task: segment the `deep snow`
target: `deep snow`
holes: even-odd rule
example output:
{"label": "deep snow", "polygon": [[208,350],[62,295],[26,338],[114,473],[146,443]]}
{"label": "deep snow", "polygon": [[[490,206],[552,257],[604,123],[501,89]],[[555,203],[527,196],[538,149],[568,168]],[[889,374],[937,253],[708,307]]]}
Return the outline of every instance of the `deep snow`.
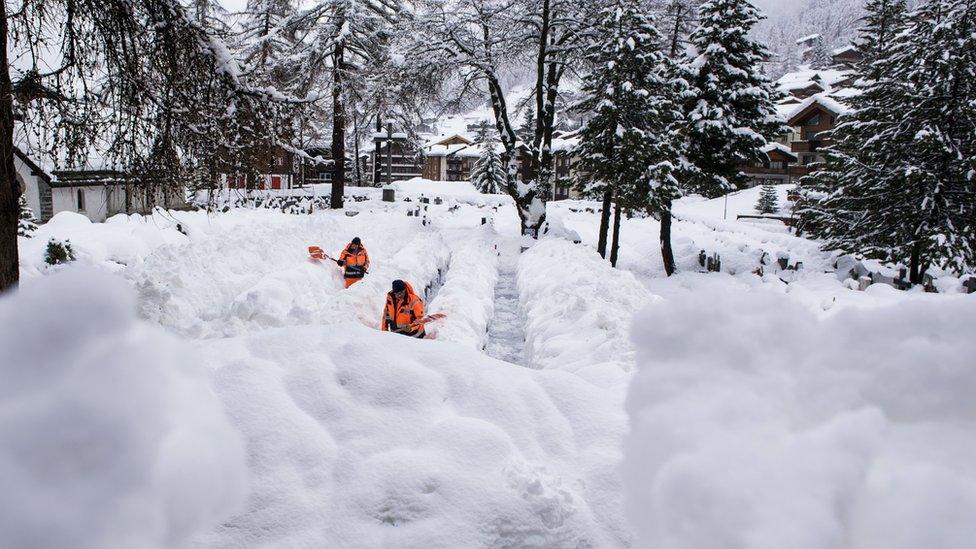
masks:
{"label": "deep snow", "polygon": [[[0,301],[24,326],[0,336],[36,364],[34,389],[0,393],[0,437],[17,436],[0,450],[0,475],[19,481],[0,503],[0,540],[43,533],[41,546],[109,545],[171,546],[181,538],[198,547],[402,547],[873,547],[948,546],[972,538],[976,477],[967,459],[976,413],[970,401],[974,295],[903,292],[879,285],[853,292],[830,271],[834,258],[775,222],[735,221],[736,213],[751,213],[759,189],[736,193],[726,202],[689,197],[676,203],[675,246],[680,273],[662,277],[654,219],[624,220],[619,269],[613,269],[594,252],[598,203],[567,201],[549,205],[552,232],[584,244],[547,236],[517,258],[517,218],[507,197],[481,197],[460,185],[442,191],[443,204],[419,204],[418,197],[438,197],[439,184],[412,181],[397,188],[412,202],[382,203],[376,189],[360,189],[370,200],[349,204],[353,217],[326,210],[307,215],[244,209],[209,216],[202,212],[168,212],[92,224],[80,216],[62,213],[22,244],[24,290]],[[437,290],[428,308],[449,314],[429,328],[437,340],[417,341],[376,331],[385,291],[394,277]],[[335,254],[353,235],[362,237],[374,263],[367,279],[345,291],[335,265],[309,263],[305,247],[315,243]],[[118,448],[130,479],[168,479],[119,484],[111,473],[89,483],[77,447]],[[69,238],[80,256],[77,264],[48,269],[41,260],[46,239]],[[100,398],[98,414],[48,411],[29,402],[69,402],[90,392]],[[25,519],[23,492],[42,496],[55,517],[43,525]],[[139,294],[128,299],[116,282],[98,282],[85,265],[116,274]],[[524,337],[524,366],[491,359],[481,350],[513,352]],[[721,254],[723,273],[699,274],[698,253]],[[72,436],[38,437],[35,425],[69,425]],[[138,502],[123,522],[110,512],[134,493]],[[175,447],[161,443],[186,430],[199,444]],[[799,271],[781,270],[772,262],[780,255],[804,263]],[[99,503],[78,506],[62,521],[57,501]],[[60,344],[30,343],[35,326]],[[194,455],[207,455],[189,467],[164,468]],[[110,390],[116,383],[133,393],[132,403]],[[134,432],[141,414],[150,418],[145,431]],[[767,254],[763,277],[752,273]]]}

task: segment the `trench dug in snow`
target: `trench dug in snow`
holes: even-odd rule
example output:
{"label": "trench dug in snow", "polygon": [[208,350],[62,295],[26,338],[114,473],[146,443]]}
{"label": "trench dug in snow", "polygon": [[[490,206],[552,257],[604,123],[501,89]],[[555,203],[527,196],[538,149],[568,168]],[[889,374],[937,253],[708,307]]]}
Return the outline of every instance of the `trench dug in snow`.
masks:
{"label": "trench dug in snow", "polygon": [[494,315],[489,325],[487,343],[484,350],[491,357],[516,364],[526,365],[525,352],[525,321],[518,295],[516,266],[520,244],[516,241],[507,241],[499,244],[499,273],[494,295]]}

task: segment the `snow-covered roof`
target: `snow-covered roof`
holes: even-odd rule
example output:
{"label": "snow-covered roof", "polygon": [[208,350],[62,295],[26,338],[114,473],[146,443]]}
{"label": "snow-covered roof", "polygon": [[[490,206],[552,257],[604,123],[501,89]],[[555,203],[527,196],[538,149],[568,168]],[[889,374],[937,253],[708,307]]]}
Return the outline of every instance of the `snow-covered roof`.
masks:
{"label": "snow-covered roof", "polygon": [[800,38],[796,40],[795,44],[803,44],[807,42],[821,38],[821,34],[816,33],[814,34],[808,35]]}
{"label": "snow-covered roof", "polygon": [[788,146],[778,142],[770,142],[765,145],[761,150],[765,153],[769,153],[775,151],[779,152],[791,158],[795,159],[797,157]]}
{"label": "snow-covered roof", "polygon": [[453,144],[449,145],[435,144],[424,146],[423,151],[424,155],[430,157],[443,157],[452,156],[469,158],[478,157],[480,154],[476,146],[469,144]]}
{"label": "snow-covered roof", "polygon": [[852,51],[856,51],[857,47],[853,44],[849,44],[843,47],[835,49],[831,52],[833,56],[840,55]]}
{"label": "snow-covered roof", "polygon": [[832,69],[808,69],[791,72],[785,74],[776,81],[776,85],[779,90],[786,92],[807,88],[813,85],[817,85],[827,92],[831,92],[842,87],[841,84],[852,77],[853,71],[846,69]]}
{"label": "snow-covered roof", "polygon": [[831,92],[830,96],[841,101],[847,98],[853,97],[861,94],[863,92],[859,89],[854,87],[845,87],[832,92]]}
{"label": "snow-covered roof", "polygon": [[789,120],[793,114],[799,103],[799,100],[788,103],[781,103],[777,104],[775,108],[778,116],[783,120]]}
{"label": "snow-covered roof", "polygon": [[804,89],[815,86],[823,90],[825,88],[817,82],[813,80],[808,80],[804,81],[788,82],[779,85],[780,90],[785,91],[792,91]]}
{"label": "snow-covered roof", "polygon": [[552,138],[551,152],[570,152],[578,146],[580,140],[579,137],[573,136],[568,136],[566,137]]}
{"label": "snow-covered roof", "polygon": [[788,123],[792,125],[796,117],[802,113],[812,105],[817,104],[830,111],[838,115],[847,113],[849,109],[837,100],[824,93],[815,94],[805,100],[796,106],[789,118]]}
{"label": "snow-covered roof", "polygon": [[444,145],[446,141],[453,140],[462,140],[466,144],[470,144],[474,142],[474,139],[468,135],[457,133],[453,133],[449,134],[441,134],[437,135],[429,134],[425,134],[421,137],[424,139],[424,148],[436,145]]}

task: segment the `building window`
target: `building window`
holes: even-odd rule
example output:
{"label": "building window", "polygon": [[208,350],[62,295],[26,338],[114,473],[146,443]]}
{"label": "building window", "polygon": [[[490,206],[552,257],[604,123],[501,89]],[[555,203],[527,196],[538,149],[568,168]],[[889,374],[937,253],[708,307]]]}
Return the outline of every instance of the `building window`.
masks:
{"label": "building window", "polygon": [[804,125],[809,126],[815,126],[819,125],[820,121],[820,119],[819,114],[815,114],[806,121]]}
{"label": "building window", "polygon": [[773,169],[783,169],[785,164],[781,161],[771,161],[770,164],[770,168]]}
{"label": "building window", "polygon": [[85,198],[83,189],[77,189],[77,210],[80,212],[85,211]]}

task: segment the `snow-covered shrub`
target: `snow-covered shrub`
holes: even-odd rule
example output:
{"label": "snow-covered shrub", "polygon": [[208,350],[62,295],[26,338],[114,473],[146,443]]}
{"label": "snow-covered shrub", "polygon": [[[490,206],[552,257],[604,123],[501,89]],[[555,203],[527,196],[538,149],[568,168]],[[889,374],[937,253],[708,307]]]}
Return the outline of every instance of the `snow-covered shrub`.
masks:
{"label": "snow-covered shrub", "polygon": [[638,370],[630,386],[627,407],[631,420],[624,469],[631,523],[637,528],[640,547],[684,547],[905,549],[921,547],[971,548],[976,514],[976,445],[972,396],[976,390],[976,338],[972,337],[976,308],[967,297],[903,301],[894,306],[863,309],[848,308],[822,319],[787,295],[769,291],[742,291],[725,284],[652,305],[636,317],[633,336],[638,346]]}
{"label": "snow-covered shrub", "polygon": [[25,197],[22,194],[19,199],[19,206],[20,210],[18,222],[18,235],[23,237],[30,238],[32,237],[34,232],[38,229],[33,212],[28,205]]}
{"label": "snow-covered shrub", "polygon": [[56,265],[68,263],[76,259],[73,249],[69,240],[62,241],[52,237],[48,242],[45,252],[45,262],[49,265]]}
{"label": "snow-covered shrub", "polygon": [[5,547],[78,548],[173,548],[193,532],[215,526],[233,510],[245,493],[245,453],[237,432],[230,426],[222,406],[210,389],[206,374],[173,337],[136,320],[134,293],[126,283],[82,267],[33,281],[0,298],[0,348],[4,349],[0,367],[0,527],[0,545]]}

